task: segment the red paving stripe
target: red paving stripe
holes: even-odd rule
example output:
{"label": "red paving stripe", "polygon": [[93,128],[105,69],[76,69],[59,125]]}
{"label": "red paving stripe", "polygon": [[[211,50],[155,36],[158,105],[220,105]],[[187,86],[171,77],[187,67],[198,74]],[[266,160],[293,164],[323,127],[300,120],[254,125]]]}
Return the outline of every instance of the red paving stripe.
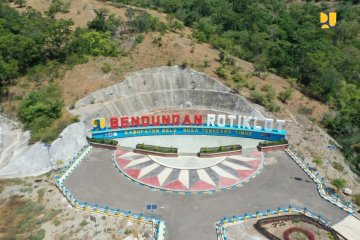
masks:
{"label": "red paving stripe", "polygon": [[142,177],[141,182],[154,186],[159,187],[160,185],[159,181],[157,176],[152,176],[147,178],[143,178]]}
{"label": "red paving stripe", "polygon": [[248,164],[255,170],[258,168],[261,162],[261,160],[255,160],[251,161],[247,161],[246,163]]}
{"label": "red paving stripe", "polygon": [[213,189],[216,187],[208,183],[201,180],[198,181],[191,187],[191,190],[208,190]]}
{"label": "red paving stripe", "polygon": [[226,187],[234,184],[240,181],[238,180],[232,179],[224,177],[221,177],[219,183],[217,184],[221,187]]}
{"label": "red paving stripe", "polygon": [[246,179],[247,178],[253,174],[256,170],[238,170],[237,172],[241,179],[242,180]]}
{"label": "red paving stripe", "polygon": [[128,153],[128,151],[120,150],[116,150],[115,155],[116,157],[126,154],[124,153]]}
{"label": "red paving stripe", "polygon": [[190,190],[185,186],[178,180],[174,181],[162,187],[174,190]]}
{"label": "red paving stripe", "polygon": [[263,154],[262,152],[256,151],[254,152],[252,152],[251,155],[252,156],[259,158],[261,158]]}
{"label": "red paving stripe", "polygon": [[129,162],[131,162],[131,160],[121,159],[123,158],[118,158],[116,161],[122,170]]}
{"label": "red paving stripe", "polygon": [[141,169],[124,169],[124,171],[125,171],[127,175],[131,176],[133,178],[138,179],[138,177],[140,173]]}

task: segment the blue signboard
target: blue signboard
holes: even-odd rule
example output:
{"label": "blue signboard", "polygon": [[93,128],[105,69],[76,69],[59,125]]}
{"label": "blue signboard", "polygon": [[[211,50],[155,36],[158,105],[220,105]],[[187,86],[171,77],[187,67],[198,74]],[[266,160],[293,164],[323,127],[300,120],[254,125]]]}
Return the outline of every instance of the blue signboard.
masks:
{"label": "blue signboard", "polygon": [[157,205],[155,204],[148,204],[150,205],[146,205],[146,209],[149,210],[156,210],[157,209]]}
{"label": "blue signboard", "polygon": [[144,136],[169,135],[205,135],[222,136],[226,136],[248,138],[275,141],[285,139],[286,134],[285,130],[278,131],[276,130],[268,131],[264,130],[232,127],[209,127],[205,125],[201,126],[156,126],[129,128],[121,128],[115,129],[107,128],[103,130],[92,130],[92,138],[103,139],[111,139]]}

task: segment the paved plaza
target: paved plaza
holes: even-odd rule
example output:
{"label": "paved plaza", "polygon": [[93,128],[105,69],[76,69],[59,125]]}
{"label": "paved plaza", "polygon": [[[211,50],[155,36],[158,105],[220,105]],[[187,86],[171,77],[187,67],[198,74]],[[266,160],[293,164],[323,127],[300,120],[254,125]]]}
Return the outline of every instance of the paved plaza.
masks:
{"label": "paved plaza", "polygon": [[[206,191],[225,188],[238,185],[250,178],[255,176],[261,169],[264,155],[253,148],[244,150],[242,154],[212,158],[201,158],[194,156],[182,156],[169,158],[154,156],[149,156],[122,150],[115,151],[115,162],[118,169],[128,177],[138,182],[143,183],[149,186],[166,190],[179,191]],[[169,165],[166,160],[170,161]]]}
{"label": "paved plaza", "polygon": [[151,203],[159,205],[154,214],[165,221],[167,228],[166,238],[173,240],[203,240],[216,239],[214,223],[224,217],[229,217],[246,213],[253,213],[258,210],[275,209],[289,206],[305,207],[320,214],[333,225],[348,215],[346,212],[319,197],[315,184],[296,164],[285,152],[279,151],[265,154],[265,165],[261,174],[247,183],[243,187],[219,192],[212,194],[182,195],[174,193],[154,191],[130,181],[118,172],[111,159],[113,151],[98,149],[93,149],[90,153],[67,179],[64,184],[78,200],[101,206],[108,206],[114,208],[119,208],[137,213],[152,214],[146,210],[146,205]]}

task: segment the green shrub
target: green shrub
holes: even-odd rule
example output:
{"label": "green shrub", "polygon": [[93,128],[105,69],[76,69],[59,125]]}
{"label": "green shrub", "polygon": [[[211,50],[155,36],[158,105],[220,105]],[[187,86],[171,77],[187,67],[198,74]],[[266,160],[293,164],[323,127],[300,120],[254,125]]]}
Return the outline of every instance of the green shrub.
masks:
{"label": "green shrub", "polygon": [[303,106],[299,108],[298,113],[306,115],[311,115],[313,111],[313,109],[305,106]]}
{"label": "green shrub", "polygon": [[210,67],[210,61],[206,59],[203,61],[203,67],[205,68]]}
{"label": "green shrub", "polygon": [[143,143],[142,144],[138,144],[136,145],[136,149],[139,149],[151,151],[165,153],[177,153],[177,148],[170,147],[164,147],[151,145],[147,145]]}
{"label": "green shrub", "polygon": [[110,32],[100,32],[93,30],[76,29],[74,39],[70,44],[69,49],[73,52],[80,55],[104,56],[114,56],[118,54],[117,48],[115,43],[112,39]]}
{"label": "green shrub", "polygon": [[227,74],[225,68],[223,66],[219,66],[216,70],[215,72],[218,76],[223,78],[225,79],[227,78]]}
{"label": "green shrub", "polygon": [[181,22],[176,20],[172,20],[171,22],[170,20],[169,27],[171,31],[182,30],[184,28],[184,24]]}
{"label": "green shrub", "polygon": [[291,88],[286,89],[285,91],[281,92],[280,93],[278,97],[281,101],[285,103],[290,100],[291,100],[293,92],[294,92],[294,89],[290,87]]}
{"label": "green shrub", "polygon": [[111,64],[107,63],[103,63],[102,67],[101,68],[101,69],[103,73],[107,73],[111,72],[112,69]]}
{"label": "green shrub", "polygon": [[217,153],[233,151],[237,150],[241,150],[242,148],[242,146],[240,145],[230,145],[226,146],[212,147],[204,147],[200,149],[200,153]]}
{"label": "green shrub", "polygon": [[44,198],[45,193],[46,189],[44,188],[42,188],[37,191],[38,197],[38,202],[41,202]]}
{"label": "green shrub", "polygon": [[265,106],[267,110],[274,113],[275,112],[279,112],[281,109],[281,107],[273,102],[271,101]]}
{"label": "green shrub", "polygon": [[135,42],[137,44],[138,44],[142,43],[145,37],[145,36],[141,34],[137,36],[136,35]]}
{"label": "green shrub", "polygon": [[54,226],[56,226],[56,227],[60,225],[61,223],[62,222],[58,219],[57,218],[54,222]]}
{"label": "green shrub", "polygon": [[180,66],[180,67],[184,69],[188,67],[189,63],[188,64],[187,60],[183,60],[183,61]]}
{"label": "green shrub", "polygon": [[344,172],[344,166],[340,163],[336,162],[332,162],[332,167],[338,171],[340,172]]}
{"label": "green shrub", "polygon": [[46,229],[39,229],[41,230],[37,230],[36,232],[31,234],[28,239],[31,240],[41,240],[45,238],[46,231],[44,230]]}
{"label": "green shrub", "polygon": [[278,141],[267,141],[259,142],[259,146],[264,147],[269,146],[280,145],[284,144],[288,144],[288,140],[284,139],[282,139]]}
{"label": "green shrub", "polygon": [[237,71],[233,74],[232,75],[232,80],[235,82],[237,87],[239,87],[239,88],[248,86],[248,83],[246,77],[245,77],[238,71]]}
{"label": "green shrub", "polygon": [[167,30],[167,26],[162,22],[160,20],[158,17],[151,16],[149,13],[145,12],[140,12],[142,13],[137,14],[134,19],[130,21],[130,24],[136,32],[146,32],[155,31],[163,33]]}
{"label": "green shrub", "polygon": [[124,233],[126,234],[124,235],[130,235],[132,232],[132,230],[128,229],[126,229]]}
{"label": "green shrub", "polygon": [[260,92],[255,91],[251,93],[251,100],[255,103],[259,104],[263,106],[266,106],[267,105],[269,101],[265,94],[260,93]]}
{"label": "green shrub", "polygon": [[67,58],[65,63],[70,66],[74,66],[78,64],[82,64],[87,63],[89,59],[88,58],[87,56],[79,54],[72,54],[67,57],[69,58]]}
{"label": "green shrub", "polygon": [[19,6],[20,7],[25,7],[27,3],[27,1],[25,0],[15,0],[14,3],[15,4]]}
{"label": "green shrub", "polygon": [[332,180],[331,183],[335,188],[336,186],[337,192],[340,192],[338,191],[346,186],[346,180],[341,178],[336,178]]}
{"label": "green shrub", "polygon": [[83,220],[80,224],[81,227],[83,227],[89,224],[90,223],[85,220]]}
{"label": "green shrub", "polygon": [[[24,124],[26,129],[32,130],[32,135],[31,137],[33,141],[41,140],[45,141],[49,140],[44,140],[45,136],[42,136],[46,133],[46,129],[54,124],[54,120],[60,118],[63,105],[63,101],[58,99],[61,99],[61,94],[59,88],[55,85],[49,85],[49,86],[39,91],[34,91],[30,92],[28,96],[21,102],[20,107],[18,113],[19,118]],[[53,140],[51,136],[50,139]]]}

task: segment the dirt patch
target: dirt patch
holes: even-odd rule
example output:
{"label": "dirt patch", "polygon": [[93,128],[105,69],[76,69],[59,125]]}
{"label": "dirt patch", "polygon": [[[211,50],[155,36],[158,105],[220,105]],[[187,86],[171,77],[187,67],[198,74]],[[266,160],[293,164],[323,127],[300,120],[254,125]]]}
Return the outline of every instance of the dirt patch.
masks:
{"label": "dirt patch", "polygon": [[68,203],[55,186],[53,180],[56,173],[36,177],[20,179],[4,180],[0,180],[0,187],[2,190],[0,193],[0,239],[8,239],[11,237],[16,237],[16,239],[28,239],[31,237],[45,237],[45,239],[53,239],[57,240],[64,239],[124,239],[128,236],[147,239],[151,231],[151,224],[146,224],[135,221],[129,221],[126,219],[120,219],[99,214],[92,214],[96,219],[96,224],[89,219],[90,214],[86,212],[74,209]]}

